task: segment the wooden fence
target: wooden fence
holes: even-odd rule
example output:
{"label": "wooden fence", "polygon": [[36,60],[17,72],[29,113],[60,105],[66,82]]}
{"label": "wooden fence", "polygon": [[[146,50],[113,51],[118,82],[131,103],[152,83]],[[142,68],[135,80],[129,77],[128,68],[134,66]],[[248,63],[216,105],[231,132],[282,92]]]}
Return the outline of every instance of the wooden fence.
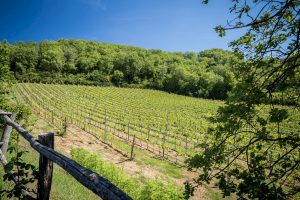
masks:
{"label": "wooden fence", "polygon": [[[79,182],[87,188],[91,190],[103,200],[127,200],[131,199],[130,197],[114,185],[100,175],[80,165],[73,160],[57,152],[53,149],[54,145],[54,133],[40,133],[37,140],[24,129],[14,122],[16,115],[13,113],[5,112],[0,109],[0,117],[4,120],[5,126],[0,143],[1,148],[0,151],[0,160],[3,166],[7,165],[7,160],[5,156],[8,146],[10,135],[13,127],[25,140],[27,140],[32,148],[40,154],[39,167],[39,173],[37,199],[41,200],[45,200],[49,199],[50,195],[51,186],[53,170],[53,162],[57,164],[66,171],[72,176]],[[30,199],[36,199],[30,195],[30,193],[23,188],[22,193]],[[18,178],[14,176],[13,181],[18,184]],[[12,173],[11,171],[6,173]]]}

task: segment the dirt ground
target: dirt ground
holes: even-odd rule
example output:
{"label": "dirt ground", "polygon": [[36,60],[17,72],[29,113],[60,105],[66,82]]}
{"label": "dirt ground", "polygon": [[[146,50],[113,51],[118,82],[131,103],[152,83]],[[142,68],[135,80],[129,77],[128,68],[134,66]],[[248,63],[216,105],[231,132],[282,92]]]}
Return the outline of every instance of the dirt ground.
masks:
{"label": "dirt ground", "polygon": [[[118,166],[126,171],[129,176],[142,176],[146,178],[164,177],[165,175],[158,169],[145,165],[137,164],[134,160],[132,161],[122,155],[112,148],[100,141],[92,135],[73,125],[68,128],[67,133],[63,136],[55,136],[55,148],[59,151],[67,156],[70,156],[71,148],[74,147],[80,147],[95,153],[99,153],[99,154],[104,161],[112,163]],[[177,184],[182,186],[187,179],[191,179],[197,175],[191,172],[185,171],[184,173],[184,177],[179,179],[173,179]],[[203,187],[199,187],[195,192],[193,199],[209,199],[206,194],[207,190]]]}

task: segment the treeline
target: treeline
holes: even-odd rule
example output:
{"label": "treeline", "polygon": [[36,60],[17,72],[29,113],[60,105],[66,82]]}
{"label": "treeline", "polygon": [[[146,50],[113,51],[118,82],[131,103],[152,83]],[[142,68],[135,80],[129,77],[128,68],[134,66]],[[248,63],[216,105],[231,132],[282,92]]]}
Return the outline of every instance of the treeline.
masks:
{"label": "treeline", "polygon": [[18,81],[23,82],[59,83],[72,84],[97,85],[112,85],[124,87],[128,87],[151,88],[189,96],[217,99],[226,99],[228,90],[229,92],[233,86],[235,81],[231,68],[232,64],[239,61],[231,52],[219,49],[213,49],[200,52],[173,53],[156,50],[150,50],[134,47],[80,40],[58,40],[56,41],[28,42],[27,43],[21,42],[13,44],[8,44],[5,40],[1,44],[2,47],[8,50],[3,52],[9,57],[9,69]]}

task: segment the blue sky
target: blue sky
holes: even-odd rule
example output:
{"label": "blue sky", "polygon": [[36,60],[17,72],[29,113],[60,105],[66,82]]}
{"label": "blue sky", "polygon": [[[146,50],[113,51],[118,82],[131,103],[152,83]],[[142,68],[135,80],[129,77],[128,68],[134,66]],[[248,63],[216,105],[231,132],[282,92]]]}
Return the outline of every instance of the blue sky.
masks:
{"label": "blue sky", "polygon": [[238,32],[229,32],[225,38],[221,38],[214,32],[213,27],[220,24],[224,24],[229,17],[228,12],[231,0],[211,0],[208,5],[201,4],[201,0],[0,0],[0,40],[6,39],[11,43],[19,41],[33,41],[63,39],[85,39],[111,43],[129,45],[141,47],[149,49],[159,49],[169,51],[199,51],[211,48],[221,48],[228,49],[228,42],[234,39],[238,36]]}

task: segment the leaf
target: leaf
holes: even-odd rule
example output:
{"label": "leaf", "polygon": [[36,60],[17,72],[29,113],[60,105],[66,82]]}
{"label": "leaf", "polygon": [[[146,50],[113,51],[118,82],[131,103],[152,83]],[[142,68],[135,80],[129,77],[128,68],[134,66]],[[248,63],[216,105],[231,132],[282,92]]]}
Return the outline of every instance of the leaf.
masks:
{"label": "leaf", "polygon": [[269,112],[270,116],[270,117],[269,121],[273,123],[279,123],[288,118],[289,114],[288,116],[288,113],[286,109],[282,109],[274,108],[272,110],[271,108],[270,114]]}
{"label": "leaf", "polygon": [[17,157],[21,157],[23,154],[23,152],[21,151],[17,153]]}
{"label": "leaf", "polygon": [[14,166],[14,163],[10,162],[8,163],[4,166],[5,173],[6,172],[8,172],[12,170]]}
{"label": "leaf", "polygon": [[214,29],[218,34],[220,37],[224,37],[226,34],[225,28],[220,25],[218,27],[217,25]]}

